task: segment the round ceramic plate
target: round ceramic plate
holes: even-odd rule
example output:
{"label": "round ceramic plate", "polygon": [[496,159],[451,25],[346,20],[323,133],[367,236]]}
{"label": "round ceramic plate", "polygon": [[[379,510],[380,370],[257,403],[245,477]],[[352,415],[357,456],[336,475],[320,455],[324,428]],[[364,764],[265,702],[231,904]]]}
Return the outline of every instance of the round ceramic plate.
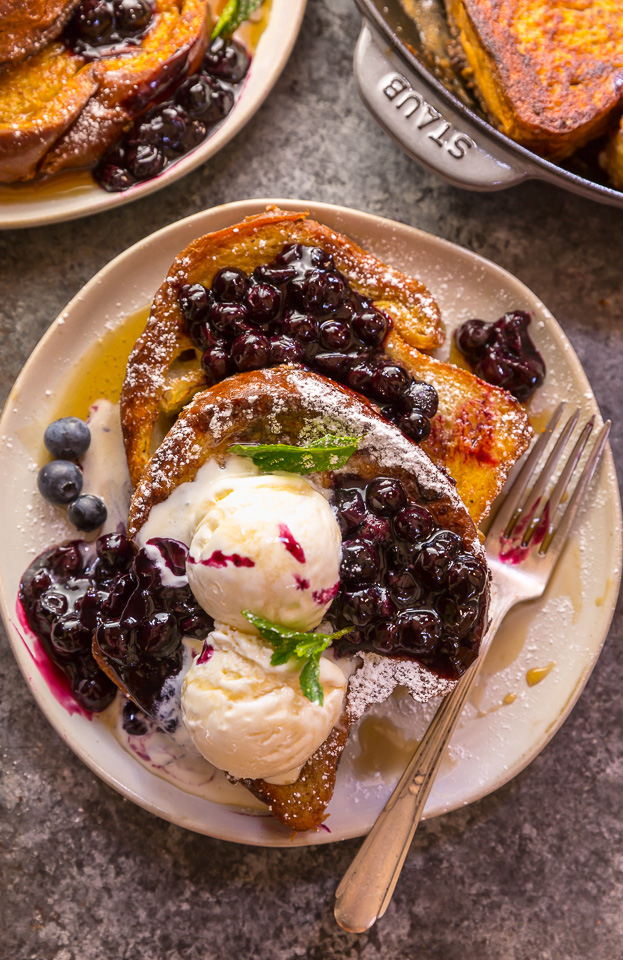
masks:
{"label": "round ceramic plate", "polygon": [[29,227],[75,219],[123,205],[146,196],[174,182],[210,159],[242,129],[266,98],[287,62],[299,32],[307,0],[272,0],[268,9],[268,21],[259,39],[247,78],[234,108],[222,124],[198,147],[171,165],[160,175],[120,193],[109,193],[98,186],[87,173],[63,173],[46,181],[12,185],[0,185],[0,229]]}
{"label": "round ceramic plate", "polygon": [[[38,552],[68,535],[68,528],[36,493],[36,472],[43,455],[41,441],[46,424],[59,414],[58,401],[104,331],[120,327],[127,316],[149,303],[176,254],[198,235],[230,225],[274,202],[285,208],[309,210],[312,216],[347,234],[395,266],[422,279],[437,298],[449,330],[470,315],[493,320],[512,307],[533,312],[533,336],[546,361],[549,373],[530,410],[537,429],[561,398],[581,408],[583,419],[599,411],[575,353],[555,320],[539,300],[513,276],[471,252],[399,223],[339,207],[315,203],[252,200],[216,207],[165,228],[121,254],[88,283],[46,333],[13,388],[0,423],[0,473],[3,495],[0,505],[0,598],[3,616],[17,660],[40,707],[62,738],[93,771],[131,800],[162,817],[199,832],[232,841],[269,845],[299,845],[323,843],[364,834],[380,811],[436,705],[417,705],[400,692],[365,716],[351,736],[341,764],[325,830],[294,838],[268,815],[208,801],[165,780],[124,751],[104,720],[70,713],[54,695],[34,661],[15,611],[19,576]],[[621,515],[613,461],[608,449],[592,488],[592,494],[544,597],[512,610],[495,640],[427,803],[426,816],[436,816],[487,795],[519,772],[539,753],[567,716],[585,684],[607,634],[617,596],[621,561]]]}

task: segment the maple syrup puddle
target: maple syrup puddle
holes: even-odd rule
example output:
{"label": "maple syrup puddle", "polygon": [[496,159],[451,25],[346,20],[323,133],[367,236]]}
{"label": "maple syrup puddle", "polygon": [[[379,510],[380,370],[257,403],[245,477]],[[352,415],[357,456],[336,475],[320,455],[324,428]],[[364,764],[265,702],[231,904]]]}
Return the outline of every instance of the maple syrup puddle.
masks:
{"label": "maple syrup puddle", "polygon": [[526,681],[529,687],[533,687],[543,681],[549,674],[556,665],[554,661],[551,661],[546,667],[538,667],[529,669],[526,673]]}

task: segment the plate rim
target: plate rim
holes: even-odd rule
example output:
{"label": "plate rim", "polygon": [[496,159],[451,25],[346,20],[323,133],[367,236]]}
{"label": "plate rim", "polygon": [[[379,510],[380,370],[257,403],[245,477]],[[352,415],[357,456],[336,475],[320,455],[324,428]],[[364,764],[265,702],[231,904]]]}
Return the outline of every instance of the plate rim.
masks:
{"label": "plate rim", "polygon": [[[109,193],[93,183],[84,194],[77,194],[71,207],[63,212],[54,211],[59,195],[53,195],[40,202],[32,201],[32,210],[11,215],[11,211],[23,206],[21,201],[0,202],[0,230],[23,229],[67,222],[105,212],[145,198],[181,179],[211,159],[233,139],[254,116],[271,92],[288,61],[299,35],[308,0],[281,0],[281,9],[275,15],[275,0],[263,36],[279,38],[279,55],[272,59],[265,77],[254,90],[245,95],[246,82],[232,110],[215,132],[191,152],[181,157],[157,177],[135,185],[130,190],[118,193]],[[288,17],[285,30],[283,26],[284,13]],[[253,60],[249,79],[253,79]],[[0,184],[0,187],[10,187],[10,184]],[[276,32],[283,29],[281,36]]]}
{"label": "plate rim", "polygon": [[[452,254],[456,251],[503,277],[507,285],[513,285],[535,303],[547,318],[548,332],[556,342],[557,349],[564,350],[570,366],[596,409],[597,403],[583,368],[563,329],[537,295],[520,280],[504,268],[467,248],[402,222],[340,205],[290,198],[251,198],[213,206],[167,225],[127,248],[102,267],[74,296],[46,330],[30,354],[9,393],[0,418],[0,434],[6,433],[6,425],[27,370],[57,333],[68,312],[96,291],[124,260],[138,257],[168,234],[183,232],[204,220],[226,213],[232,224],[273,204],[285,209],[308,210],[319,218],[356,217],[363,233],[367,224],[384,227],[385,232],[398,225],[423,242]],[[86,766],[106,783],[144,809],[170,822],[204,835],[232,842],[265,847],[302,847],[334,842],[364,835],[360,827],[336,836],[322,832],[300,835],[294,840],[277,836],[239,839],[231,834],[195,823],[184,822],[187,818],[165,811],[147,797],[143,797],[100,766],[82,745],[71,742],[36,695],[27,678],[16,648],[21,639],[12,619],[14,614],[5,594],[4,584],[0,579],[0,610],[11,648],[35,702],[55,731]],[[623,555],[623,524],[616,470],[611,449],[608,443],[603,463],[614,481],[608,484],[615,518],[613,533],[615,548],[618,543],[618,562],[614,572],[613,585],[602,607],[604,628],[588,662],[561,710],[544,735],[523,753],[510,771],[480,789],[476,789],[459,804],[450,802],[432,815],[437,816],[481,799],[498,789],[523,770],[546,746],[567,718],[585,687],[608,635],[618,596]],[[169,784],[175,790],[182,790]]]}

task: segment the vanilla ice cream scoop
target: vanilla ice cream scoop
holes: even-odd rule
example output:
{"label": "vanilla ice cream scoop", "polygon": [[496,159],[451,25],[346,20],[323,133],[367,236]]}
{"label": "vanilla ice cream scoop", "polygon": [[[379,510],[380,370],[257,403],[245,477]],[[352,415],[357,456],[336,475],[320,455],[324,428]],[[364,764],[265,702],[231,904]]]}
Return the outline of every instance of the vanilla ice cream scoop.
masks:
{"label": "vanilla ice cream scoop", "polygon": [[339,718],[347,683],[344,673],[330,656],[320,658],[320,680],[324,696],[324,704],[311,703],[300,690],[300,663],[293,659],[284,665],[270,666],[271,649],[255,636],[218,623],[206,642],[205,653],[194,662],[184,678],[181,699],[184,723],[197,749],[209,762],[238,778],[262,778],[274,783],[290,783],[297,779],[302,766],[327,737]]}
{"label": "vanilla ice cream scoop", "polygon": [[338,590],[341,540],[340,531],[328,501],[306,480],[298,475],[263,475],[225,479],[214,483],[205,515],[196,528],[189,550],[187,573],[192,592],[201,605],[216,621],[249,631],[249,623],[242,614],[243,609],[285,626],[308,632],[319,625]]}

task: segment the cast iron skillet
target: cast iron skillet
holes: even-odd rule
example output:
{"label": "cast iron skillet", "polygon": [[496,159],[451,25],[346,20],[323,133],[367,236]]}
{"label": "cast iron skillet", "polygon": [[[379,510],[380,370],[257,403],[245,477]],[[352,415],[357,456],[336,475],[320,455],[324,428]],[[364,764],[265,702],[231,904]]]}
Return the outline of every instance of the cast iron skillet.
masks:
{"label": "cast iron skillet", "polygon": [[527,179],[540,179],[599,202],[623,207],[623,192],[584,176],[551,163],[514,142],[491,126],[455,93],[434,76],[415,53],[422,53],[417,31],[397,0],[356,0],[364,19],[354,58],[354,73],[362,99],[377,121],[410,156],[454,185],[477,191],[492,191],[506,188]]}

